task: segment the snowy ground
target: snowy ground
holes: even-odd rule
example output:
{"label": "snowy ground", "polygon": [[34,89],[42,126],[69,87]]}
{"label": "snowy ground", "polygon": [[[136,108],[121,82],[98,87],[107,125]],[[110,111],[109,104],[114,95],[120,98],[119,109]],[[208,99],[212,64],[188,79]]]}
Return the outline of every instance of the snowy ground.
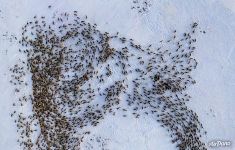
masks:
{"label": "snowy ground", "polygon": [[[16,128],[14,123],[10,116],[12,109],[12,103],[16,97],[12,87],[9,83],[9,67],[13,65],[19,57],[16,52],[18,50],[16,42],[13,37],[21,35],[21,27],[31,18],[36,14],[41,15],[53,14],[53,12],[70,11],[76,10],[83,16],[87,15],[89,22],[98,24],[98,29],[104,32],[107,31],[111,33],[119,32],[119,34],[132,39],[143,45],[150,43],[157,44],[160,40],[169,38],[171,31],[175,29],[180,33],[184,33],[189,24],[195,21],[199,23],[200,30],[205,30],[207,34],[201,34],[198,36],[197,49],[194,54],[198,61],[198,68],[193,72],[193,76],[196,80],[197,84],[191,87],[189,92],[193,99],[187,105],[197,113],[201,122],[208,133],[205,139],[205,143],[215,140],[232,141],[232,146],[223,149],[235,149],[234,145],[235,139],[235,80],[235,43],[235,4],[233,0],[172,0],[153,0],[151,6],[146,13],[141,14],[136,11],[131,9],[132,4],[132,0],[73,0],[69,1],[37,0],[0,0],[0,91],[2,94],[0,98],[0,149],[9,150],[18,150]],[[168,150],[175,149],[174,145],[170,144],[170,139],[164,129],[157,124],[151,118],[143,117],[137,120],[130,117],[125,118],[117,116],[109,116],[96,128],[92,129],[92,136],[99,137],[107,143],[104,147],[111,150]],[[96,149],[97,142],[89,140],[88,136],[83,145],[84,149],[92,145]],[[52,9],[47,9],[50,4]]]}

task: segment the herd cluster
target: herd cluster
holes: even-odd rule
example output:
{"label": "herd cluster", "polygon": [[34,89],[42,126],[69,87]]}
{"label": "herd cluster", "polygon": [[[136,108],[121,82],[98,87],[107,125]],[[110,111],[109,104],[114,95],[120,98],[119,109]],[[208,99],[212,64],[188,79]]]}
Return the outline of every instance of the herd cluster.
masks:
{"label": "herd cluster", "polygon": [[132,2],[133,4],[131,8],[132,9],[134,9],[138,11],[138,13],[143,13],[148,12],[148,11],[152,4],[153,3],[152,0],[133,0]]}
{"label": "herd cluster", "polygon": [[[12,105],[23,107],[28,104],[32,110],[28,112],[19,112],[19,108],[10,115],[15,118],[19,134],[19,144],[25,149],[70,150],[79,150],[84,137],[92,132],[88,128],[94,127],[104,120],[107,114],[127,116],[127,112],[136,118],[143,116],[148,116],[157,121],[156,126],[159,125],[165,129],[179,150],[183,150],[187,149],[198,150],[206,149],[205,145],[202,141],[201,136],[206,133],[203,128],[196,113],[186,106],[186,102],[190,100],[190,96],[186,92],[187,88],[195,82],[189,73],[197,67],[197,62],[192,55],[195,50],[197,28],[198,24],[196,22],[191,24],[188,32],[181,34],[174,30],[171,37],[167,41],[162,41],[156,46],[152,45],[144,46],[135,43],[133,39],[129,39],[122,37],[117,33],[111,36],[108,32],[103,33],[96,28],[96,24],[91,24],[86,21],[86,17],[81,18],[76,11],[71,13],[63,13],[49,18],[36,16],[22,28],[22,38],[18,41],[22,48],[18,51],[25,57],[9,70],[13,73],[11,82],[15,87],[15,93],[24,93],[22,86],[32,87],[32,93],[28,94],[24,94]],[[26,81],[26,77],[30,75],[30,80]]]}

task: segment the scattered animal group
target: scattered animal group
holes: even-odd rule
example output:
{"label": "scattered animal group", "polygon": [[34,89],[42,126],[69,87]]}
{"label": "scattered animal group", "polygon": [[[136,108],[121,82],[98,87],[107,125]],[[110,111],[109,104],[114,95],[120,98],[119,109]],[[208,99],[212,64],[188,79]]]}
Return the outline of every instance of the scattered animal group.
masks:
{"label": "scattered animal group", "polygon": [[130,8],[138,11],[138,13],[142,14],[143,13],[148,12],[148,11],[152,4],[153,3],[152,0],[133,0],[132,3],[133,1],[133,6]]}

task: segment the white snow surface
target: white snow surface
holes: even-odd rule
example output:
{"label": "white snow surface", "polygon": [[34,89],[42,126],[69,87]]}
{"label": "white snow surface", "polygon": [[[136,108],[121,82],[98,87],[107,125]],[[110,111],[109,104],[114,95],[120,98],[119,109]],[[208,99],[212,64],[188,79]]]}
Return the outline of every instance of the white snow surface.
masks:
{"label": "white snow surface", "polygon": [[[107,31],[111,33],[119,32],[120,35],[130,38],[143,45],[152,44],[157,44],[162,39],[167,40],[175,28],[179,34],[185,32],[191,23],[195,21],[199,23],[199,30],[205,30],[207,34],[199,34],[197,38],[197,48],[194,55],[198,61],[197,69],[193,73],[193,77],[198,83],[190,87],[188,91],[192,97],[191,101],[186,105],[198,114],[200,120],[208,134],[203,138],[206,144],[213,140],[227,140],[232,142],[232,146],[222,149],[235,149],[234,142],[235,144],[235,4],[234,0],[153,0],[152,5],[146,13],[141,14],[136,11],[131,9],[132,4],[132,0],[19,0],[0,0],[0,90],[1,94],[0,99],[0,150],[20,150],[17,139],[16,127],[13,120],[10,116],[13,101],[18,98],[9,82],[10,78],[9,68],[19,60],[18,46],[15,40],[11,39],[11,35],[20,37],[22,26],[35,15],[42,15],[46,16],[55,12],[77,11],[82,16],[88,15],[88,21],[92,23],[96,23],[99,30],[103,32]],[[96,150],[97,143],[89,140],[94,136],[98,136],[106,141],[104,148],[112,150],[175,150],[175,145],[171,144],[170,139],[165,130],[151,118],[143,117],[136,119],[130,116],[125,117],[109,115],[97,127],[91,129],[92,133],[90,136],[85,138],[81,148],[85,150],[92,146]],[[49,4],[52,8],[48,9]],[[26,91],[30,89],[23,89]]]}

